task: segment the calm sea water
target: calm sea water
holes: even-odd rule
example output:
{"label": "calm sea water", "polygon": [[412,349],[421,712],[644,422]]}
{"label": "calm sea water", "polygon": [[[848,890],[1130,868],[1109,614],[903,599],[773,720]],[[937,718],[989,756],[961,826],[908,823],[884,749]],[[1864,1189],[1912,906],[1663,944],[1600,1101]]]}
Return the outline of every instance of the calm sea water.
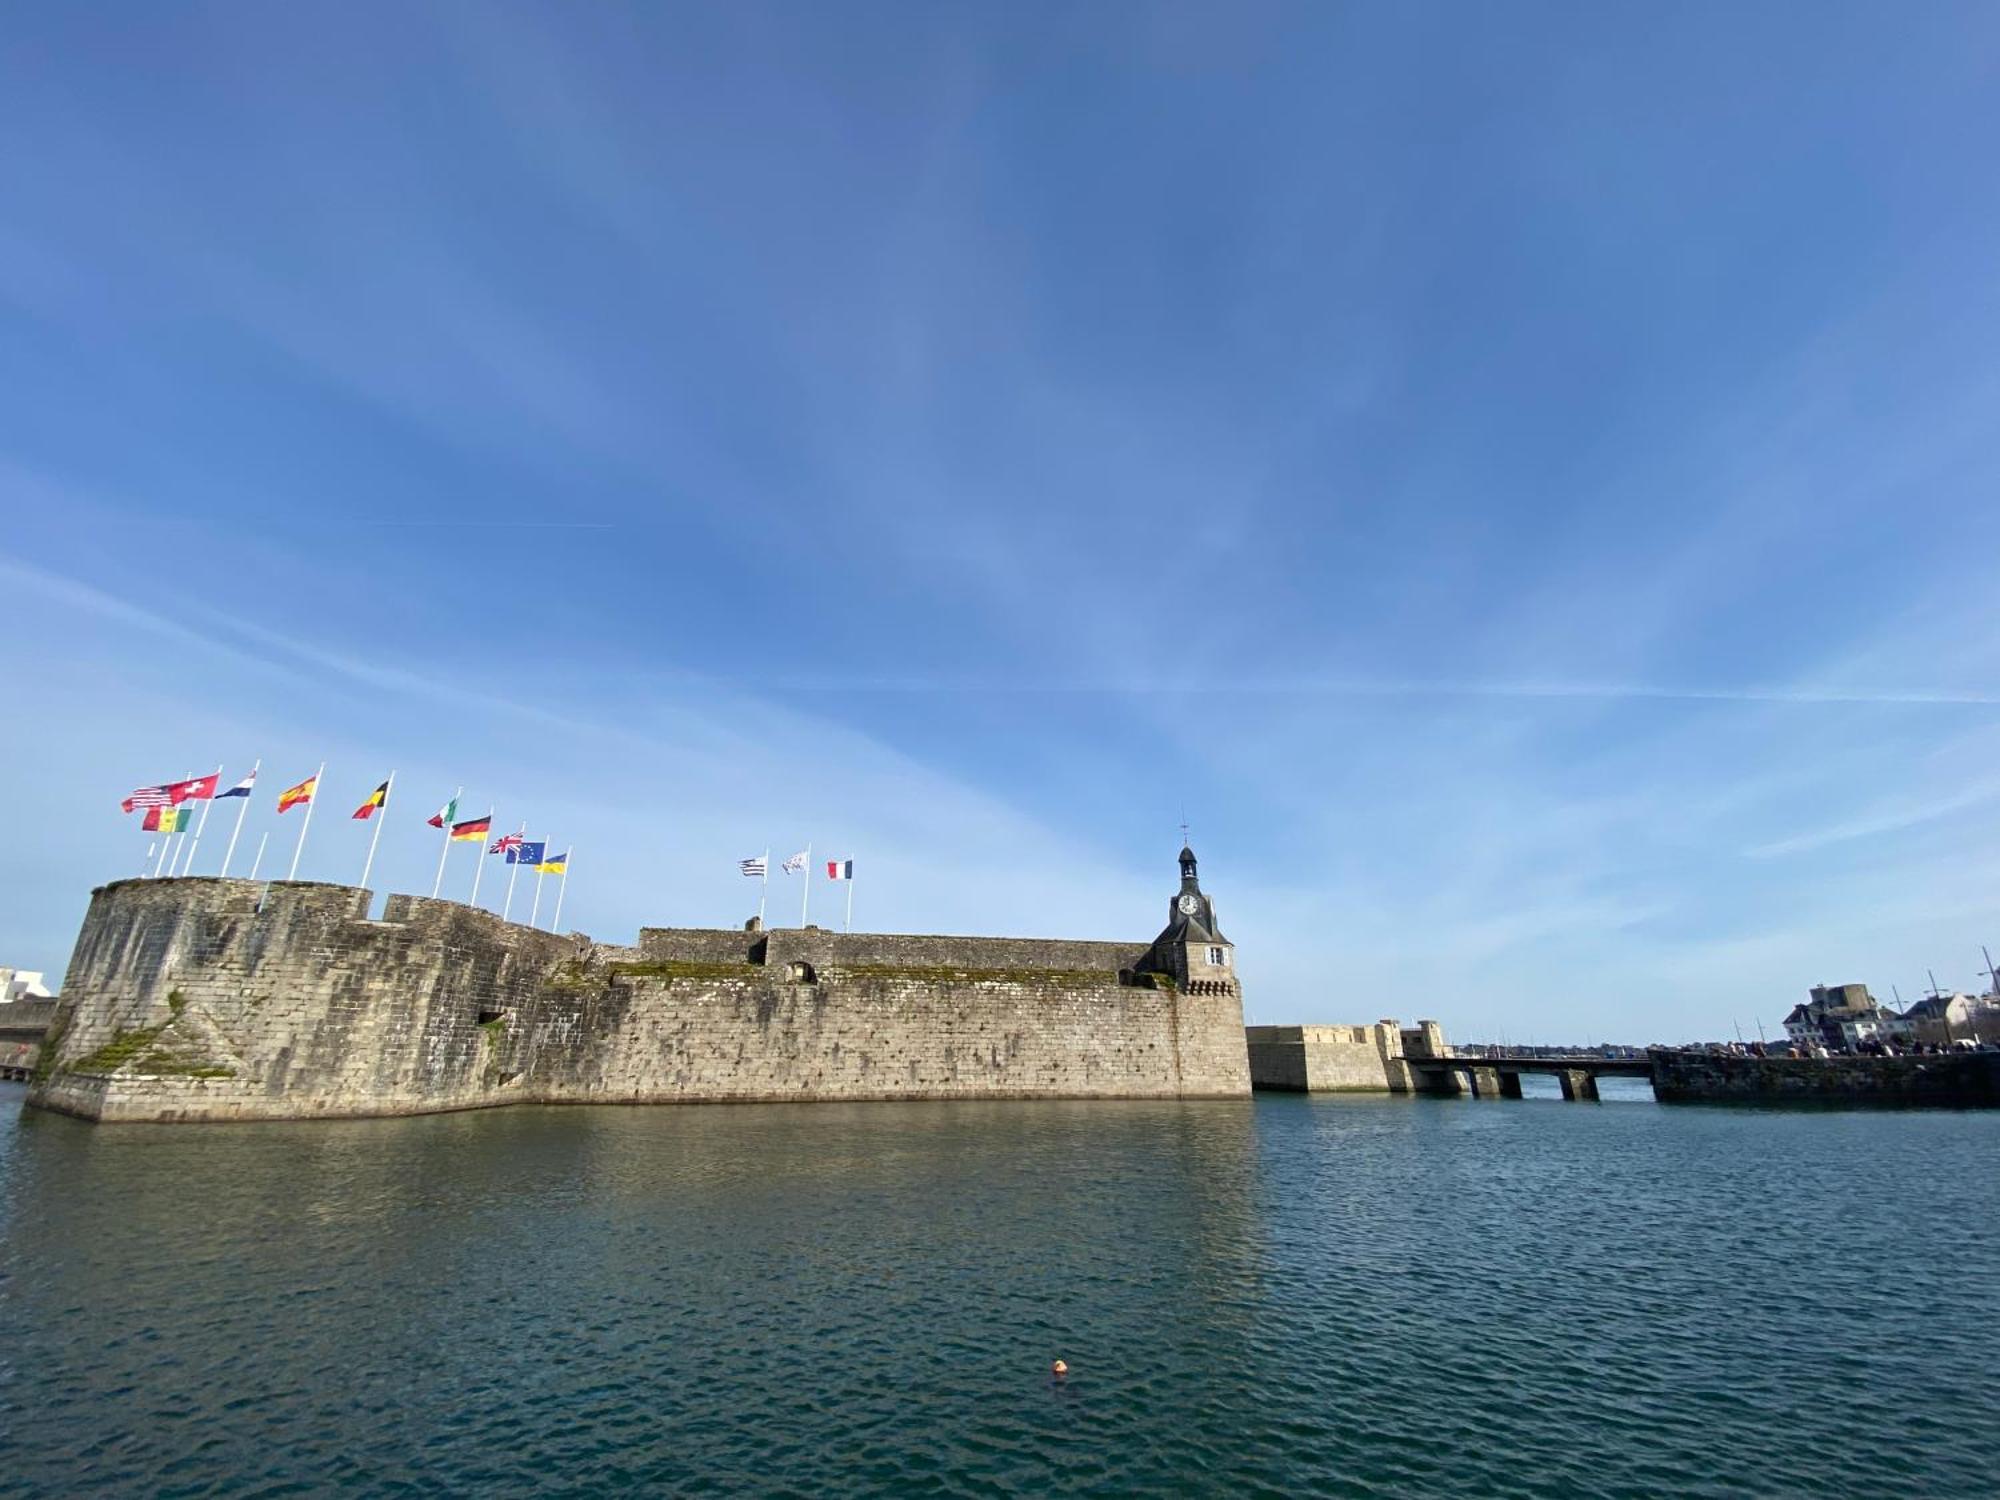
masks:
{"label": "calm sea water", "polygon": [[1254,1103],[994,1104],[537,1109],[351,1124],[96,1128],[20,1109],[14,1087],[0,1097],[0,1490],[18,1494],[559,1493],[1202,1493],[1466,1496],[1994,1495],[2000,1487],[2000,1114],[1810,1114],[1523,1102],[1260,1098]]}

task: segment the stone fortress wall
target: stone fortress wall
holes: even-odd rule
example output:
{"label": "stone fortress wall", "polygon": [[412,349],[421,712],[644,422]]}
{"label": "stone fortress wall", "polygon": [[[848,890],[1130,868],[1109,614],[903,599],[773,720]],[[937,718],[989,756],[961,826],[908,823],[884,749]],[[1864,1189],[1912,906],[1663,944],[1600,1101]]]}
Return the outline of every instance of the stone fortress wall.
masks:
{"label": "stone fortress wall", "polygon": [[694,1102],[758,1100],[1247,1096],[1250,1085],[1238,992],[1205,993],[1139,972],[1149,945],[836,933],[814,928],[757,932],[647,928],[630,947],[536,931],[454,902],[395,895],[372,921],[368,891],[329,884],[184,878],[118,881],[94,892],[30,1092],[30,1103],[95,1119],[146,1121],[300,1118],[422,1113],[521,1102]]}
{"label": "stone fortress wall", "polygon": [[1392,1018],[1368,1025],[1253,1026],[1246,1028],[1248,1063],[1255,1088],[1305,1092],[1380,1092],[1409,1093],[1418,1091],[1408,1059],[1440,1058],[1450,1054],[1437,1021],[1420,1021],[1415,1028],[1404,1028]]}

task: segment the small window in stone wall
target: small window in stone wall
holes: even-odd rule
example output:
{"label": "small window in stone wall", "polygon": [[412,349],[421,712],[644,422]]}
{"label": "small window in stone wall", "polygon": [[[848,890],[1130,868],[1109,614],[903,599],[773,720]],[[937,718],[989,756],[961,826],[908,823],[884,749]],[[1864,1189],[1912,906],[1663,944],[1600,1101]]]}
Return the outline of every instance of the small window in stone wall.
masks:
{"label": "small window in stone wall", "polygon": [[1227,965],[1227,950],[1219,946],[1210,946],[1208,950],[1208,963],[1212,966],[1222,967]]}
{"label": "small window in stone wall", "polygon": [[486,1025],[505,1019],[505,1012],[497,1009],[480,1009],[477,1014],[477,1025]]}
{"label": "small window in stone wall", "polygon": [[816,974],[811,964],[801,961],[795,961],[789,964],[788,975],[791,982],[812,984],[816,982]]}

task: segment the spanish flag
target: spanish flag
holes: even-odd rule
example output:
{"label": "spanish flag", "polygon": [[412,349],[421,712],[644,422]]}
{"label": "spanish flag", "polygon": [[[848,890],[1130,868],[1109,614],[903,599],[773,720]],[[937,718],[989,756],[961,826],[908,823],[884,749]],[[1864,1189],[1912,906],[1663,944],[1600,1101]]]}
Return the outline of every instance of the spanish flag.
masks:
{"label": "spanish flag", "polygon": [[540,874],[566,874],[566,865],[569,854],[567,850],[561,855],[544,861],[535,867]]}
{"label": "spanish flag", "polygon": [[314,776],[280,793],[276,810],[282,814],[294,806],[312,802],[316,791],[318,772]]}
{"label": "spanish flag", "polygon": [[351,816],[357,820],[369,820],[375,811],[386,806],[390,783],[386,781],[377,788]]}
{"label": "spanish flag", "polygon": [[451,841],[484,841],[485,836],[490,832],[492,819],[490,813],[482,818],[452,824],[450,834]]}

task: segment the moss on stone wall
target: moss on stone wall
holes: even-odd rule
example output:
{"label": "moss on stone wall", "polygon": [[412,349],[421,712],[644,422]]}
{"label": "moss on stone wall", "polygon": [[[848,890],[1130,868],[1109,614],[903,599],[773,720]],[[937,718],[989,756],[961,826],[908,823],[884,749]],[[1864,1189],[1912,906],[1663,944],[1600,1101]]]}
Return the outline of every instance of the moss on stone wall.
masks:
{"label": "moss on stone wall", "polygon": [[687,960],[662,960],[658,961],[633,961],[613,963],[607,966],[607,972],[614,977],[662,979],[735,979],[754,980],[768,973],[761,966],[749,964]]}
{"label": "moss on stone wall", "polygon": [[1116,982],[1116,975],[1107,972],[1091,970],[1021,968],[972,968],[943,965],[856,964],[827,968],[827,974],[832,977],[895,980],[923,983],[999,983],[1066,988],[1100,988]]}
{"label": "moss on stone wall", "polygon": [[[113,1074],[123,1067],[144,1075],[201,1079],[234,1077],[236,1069],[173,1050],[172,1044],[162,1045],[160,1040],[172,1024],[171,1020],[158,1026],[121,1029],[95,1051],[65,1066],[63,1070],[91,1074]],[[184,1003],[177,990],[168,1000],[177,1017]]]}
{"label": "moss on stone wall", "polygon": [[55,1071],[56,1062],[68,1024],[68,1018],[59,1011],[50,1022],[41,1039],[35,1065],[31,1072],[31,1081],[36,1084],[45,1083]]}
{"label": "moss on stone wall", "polygon": [[122,1029],[115,1031],[111,1038],[94,1051],[68,1065],[69,1070],[87,1073],[111,1073],[151,1047],[166,1027],[164,1023],[153,1027]]}

